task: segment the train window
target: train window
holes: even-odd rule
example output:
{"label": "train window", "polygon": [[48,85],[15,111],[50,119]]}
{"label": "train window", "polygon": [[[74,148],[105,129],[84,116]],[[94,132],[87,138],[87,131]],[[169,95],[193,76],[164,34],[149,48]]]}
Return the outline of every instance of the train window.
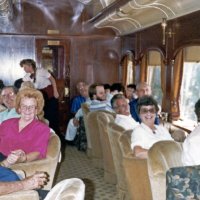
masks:
{"label": "train window", "polygon": [[163,95],[161,85],[161,56],[160,52],[151,50],[148,54],[148,59],[147,76],[147,81],[149,85],[150,83],[152,90],[152,94],[157,101],[159,105],[162,105],[162,97]]}
{"label": "train window", "polygon": [[197,121],[196,116],[194,112],[194,106],[197,101],[200,97],[200,62],[199,64],[200,58],[200,47],[194,47],[196,46],[192,47],[189,47],[184,49],[184,60],[182,80],[180,95],[180,118],[186,120],[191,120],[196,122]]}
{"label": "train window", "polygon": [[126,85],[131,84],[135,82],[135,69],[134,56],[133,52],[130,51],[129,50],[123,58],[122,61],[122,75],[123,79],[122,81],[124,85]]}

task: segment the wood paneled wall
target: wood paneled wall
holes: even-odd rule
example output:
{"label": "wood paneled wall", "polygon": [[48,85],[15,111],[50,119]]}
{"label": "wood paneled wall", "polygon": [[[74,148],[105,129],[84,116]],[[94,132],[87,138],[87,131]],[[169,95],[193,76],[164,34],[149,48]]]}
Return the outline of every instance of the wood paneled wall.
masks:
{"label": "wood paneled wall", "polygon": [[[173,86],[171,82],[172,77],[172,73],[173,61],[176,54],[179,49],[191,45],[200,45],[200,19],[199,21],[200,15],[200,10],[191,14],[189,14],[167,22],[167,28],[166,30],[168,33],[171,28],[172,32],[172,38],[167,33],[166,38],[166,43],[164,46],[162,43],[162,37],[163,39],[161,24],[156,25],[136,33],[125,36],[122,39],[122,53],[126,52],[127,50],[131,50],[135,52],[135,56],[136,62],[140,60],[142,54],[151,49],[156,49],[163,53],[165,58],[166,64],[166,78],[167,82],[166,89],[166,97],[170,97],[171,90],[173,90]],[[166,107],[169,112],[170,109],[170,98],[167,98],[166,101]],[[137,79],[139,83],[139,77],[136,77],[136,81]],[[140,68],[135,68],[138,70]]]}
{"label": "wood paneled wall", "polygon": [[[40,54],[41,46],[35,41],[42,40],[59,40],[66,44],[65,53],[66,59],[66,63],[70,68],[70,96],[76,95],[75,87],[76,81],[83,80],[90,84],[94,82],[109,83],[120,81],[119,69],[119,65],[121,57],[121,41],[119,37],[115,37],[114,32],[110,29],[100,29],[98,30],[94,28],[86,29],[83,28],[83,21],[87,20],[89,16],[85,11],[83,4],[73,0],[60,0],[55,3],[55,0],[48,0],[38,1],[27,0],[21,4],[17,2],[14,6],[14,18],[10,21],[4,22],[0,27],[0,57],[1,61],[0,70],[0,77],[5,83],[7,85],[13,84],[16,79],[23,77],[24,73],[19,64],[20,60],[26,58],[31,58],[37,61],[39,67],[41,63]],[[59,32],[55,35],[51,35],[47,34],[48,30],[56,30]]]}

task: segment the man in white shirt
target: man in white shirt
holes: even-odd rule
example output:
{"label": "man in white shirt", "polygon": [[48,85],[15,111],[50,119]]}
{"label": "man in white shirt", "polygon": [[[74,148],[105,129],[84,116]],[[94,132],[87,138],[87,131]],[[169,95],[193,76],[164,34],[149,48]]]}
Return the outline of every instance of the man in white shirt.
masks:
{"label": "man in white shirt", "polygon": [[127,130],[132,129],[134,129],[139,123],[135,121],[132,117],[130,113],[130,108],[126,98],[121,94],[115,94],[111,100],[111,105],[113,109],[116,113],[117,114],[115,119],[115,123],[121,126],[125,129]]}
{"label": "man in white shirt", "polygon": [[[193,165],[200,165],[200,125],[198,125],[187,137],[184,142],[183,145],[182,161],[184,165],[188,166]],[[196,102],[195,107],[195,111],[197,118],[198,122],[200,122],[200,99]]]}

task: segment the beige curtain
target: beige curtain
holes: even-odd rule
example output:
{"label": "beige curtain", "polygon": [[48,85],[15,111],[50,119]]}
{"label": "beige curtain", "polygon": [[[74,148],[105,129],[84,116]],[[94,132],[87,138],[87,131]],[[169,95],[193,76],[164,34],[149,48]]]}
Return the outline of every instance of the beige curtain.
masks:
{"label": "beige curtain", "polygon": [[122,67],[122,84],[125,86],[126,85],[127,77],[128,61],[128,56],[124,56],[123,60],[122,61],[122,65],[121,63]]}
{"label": "beige curtain", "polygon": [[178,120],[180,116],[180,110],[179,103],[180,91],[182,79],[183,71],[183,64],[184,60],[183,55],[183,50],[180,50],[177,54],[175,58],[175,60],[173,68],[173,79],[171,93],[171,110],[172,120]]}
{"label": "beige curtain", "polygon": [[144,54],[141,60],[140,71],[140,82],[146,82],[147,80],[147,64],[148,66],[147,61],[148,61],[147,58],[147,54]]}
{"label": "beige curtain", "polygon": [[134,83],[135,79],[135,68],[134,55],[131,53],[130,53],[125,56],[124,57],[122,61],[122,83],[124,86],[130,84],[130,83]]}

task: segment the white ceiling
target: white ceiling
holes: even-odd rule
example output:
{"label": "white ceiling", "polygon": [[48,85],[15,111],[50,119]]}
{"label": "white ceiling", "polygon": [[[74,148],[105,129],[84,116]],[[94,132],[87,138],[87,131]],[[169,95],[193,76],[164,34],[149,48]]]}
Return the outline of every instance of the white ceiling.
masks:
{"label": "white ceiling", "polygon": [[[95,27],[100,28],[109,27],[115,30],[117,35],[122,35],[132,33],[142,29],[146,28],[155,24],[161,23],[163,17],[168,20],[172,19],[191,13],[195,11],[200,10],[200,0],[131,0],[123,6],[116,10],[99,21],[95,22]],[[98,0],[101,6],[99,9],[103,9],[117,0]],[[91,4],[97,0],[78,0],[85,4]],[[102,10],[97,10],[100,12]]]}

